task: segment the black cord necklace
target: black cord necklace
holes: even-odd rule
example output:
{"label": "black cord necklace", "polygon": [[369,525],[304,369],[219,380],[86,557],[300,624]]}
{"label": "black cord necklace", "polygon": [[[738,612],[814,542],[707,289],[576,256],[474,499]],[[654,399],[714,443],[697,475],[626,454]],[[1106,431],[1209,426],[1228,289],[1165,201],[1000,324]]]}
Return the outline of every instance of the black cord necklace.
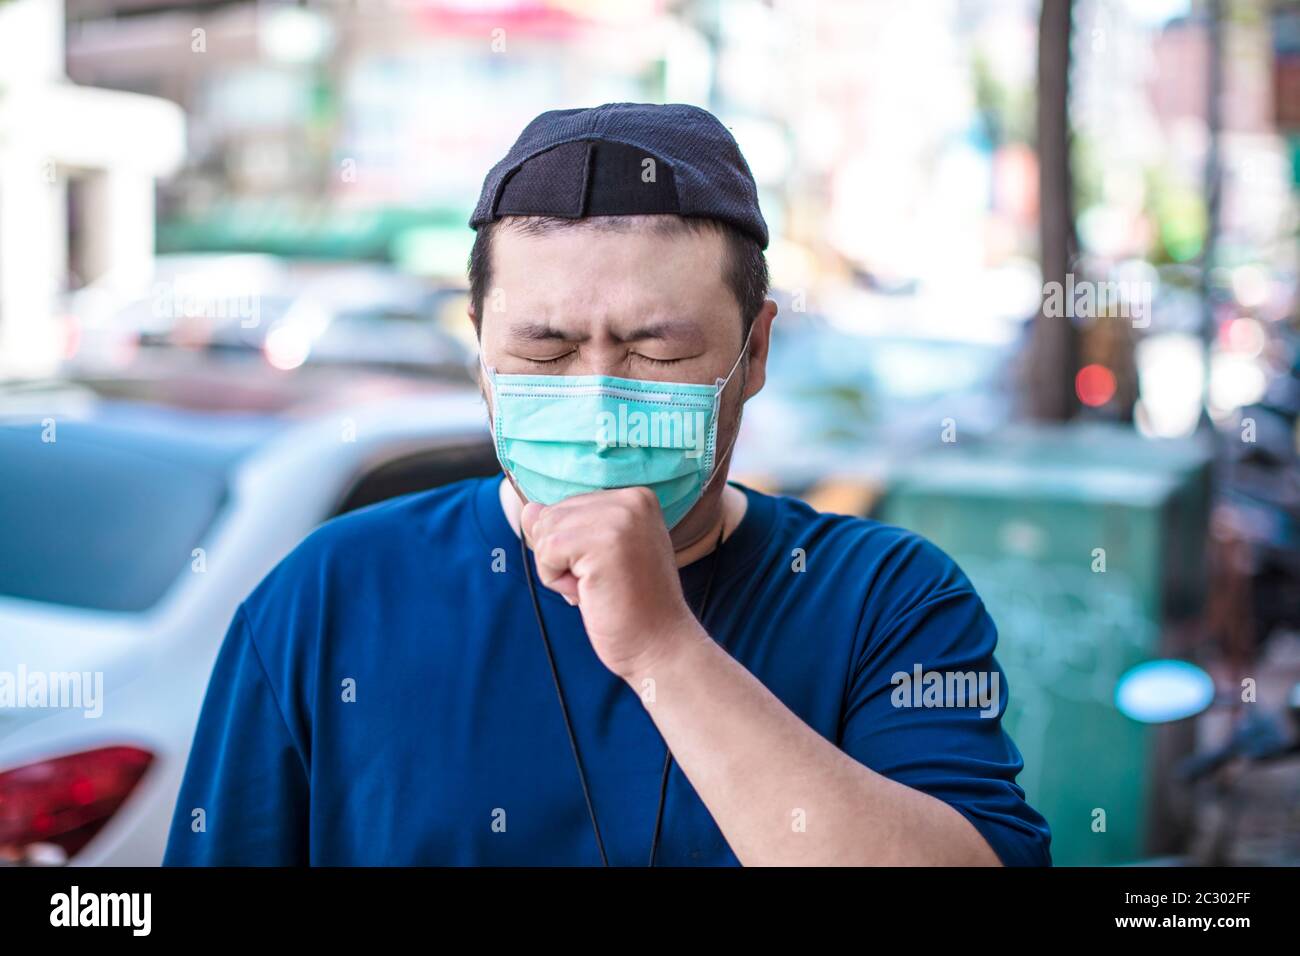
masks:
{"label": "black cord necklace", "polygon": [[[580,753],[541,608],[529,559],[529,550],[522,532],[520,536],[522,561],[539,630],[541,635],[574,760],[576,765],[592,829],[603,866],[608,867],[609,863],[595,812],[587,777]],[[661,777],[659,797],[649,858],[647,866],[654,867],[660,837],[672,760],[671,750],[666,747],[665,758]],[[704,592],[696,617],[703,626],[719,562],[726,524],[724,516],[710,564]]]}

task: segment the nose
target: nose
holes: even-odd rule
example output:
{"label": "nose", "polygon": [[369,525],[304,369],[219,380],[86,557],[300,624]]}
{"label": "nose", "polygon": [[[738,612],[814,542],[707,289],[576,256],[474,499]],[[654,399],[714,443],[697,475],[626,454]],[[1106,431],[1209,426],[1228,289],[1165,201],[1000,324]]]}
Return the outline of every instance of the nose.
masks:
{"label": "nose", "polygon": [[611,341],[592,342],[584,343],[579,349],[574,371],[578,374],[618,376],[626,374],[629,358],[630,349],[627,345]]}

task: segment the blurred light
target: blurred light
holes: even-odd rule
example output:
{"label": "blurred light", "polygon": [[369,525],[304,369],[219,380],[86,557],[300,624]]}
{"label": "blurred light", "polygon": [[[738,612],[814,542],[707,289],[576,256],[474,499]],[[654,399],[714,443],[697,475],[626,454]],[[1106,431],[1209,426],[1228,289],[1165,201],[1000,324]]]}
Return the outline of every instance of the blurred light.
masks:
{"label": "blurred light", "polygon": [[1133,230],[1134,213],[1130,208],[1114,205],[1096,205],[1082,212],[1077,218],[1077,227],[1083,246],[1092,252],[1109,257],[1118,257],[1128,251]]}
{"label": "blurred light", "polygon": [[1091,364],[1081,369],[1076,376],[1076,392],[1081,402],[1089,407],[1099,407],[1109,402],[1116,392],[1116,380],[1112,372],[1103,365]]}
{"label": "blurred light", "polygon": [[774,236],[766,253],[774,288],[797,289],[806,289],[815,284],[818,261],[815,253],[804,245]]}
{"label": "blurred light", "polygon": [[1242,265],[1233,270],[1231,276],[1233,292],[1238,302],[1245,308],[1252,309],[1260,307],[1267,301],[1269,293],[1269,276],[1264,269],[1256,265]]}
{"label": "blurred light", "polygon": [[1267,336],[1263,326],[1258,320],[1247,318],[1237,318],[1227,323],[1223,328],[1221,338],[1226,348],[1233,352],[1243,354],[1250,357],[1256,357],[1262,354],[1267,340]]}
{"label": "blurred light", "polygon": [[1204,711],[1214,701],[1215,689],[1211,677],[1202,669],[1188,662],[1177,660],[1154,660],[1137,666],[1122,676],[1116,686],[1115,699],[1116,707],[1128,717],[1146,723],[1160,723],[1186,718]]}
{"label": "blurred light", "polygon": [[1200,417],[1205,374],[1203,359],[1203,344],[1198,336],[1184,333],[1167,333],[1145,337],[1136,344],[1135,355],[1141,399],[1136,420],[1139,430],[1148,437],[1181,437],[1192,433]]}
{"label": "blurred light", "polygon": [[281,325],[269,330],[263,349],[266,359],[273,367],[283,370],[291,370],[299,367],[306,361],[311,349],[311,336],[304,327],[292,325]]}
{"label": "blurred light", "polygon": [[683,23],[673,20],[664,27],[664,80],[665,102],[695,103],[707,101],[712,84],[712,69],[714,61],[714,53],[707,40],[699,31]]}
{"label": "blurred light", "polygon": [[1125,0],[1122,4],[1127,15],[1150,27],[1158,27],[1177,17],[1187,17],[1191,12],[1191,0]]}
{"label": "blurred light", "polygon": [[748,119],[733,119],[728,117],[725,121],[745,156],[755,181],[760,184],[780,184],[788,177],[791,163],[791,153],[788,141],[782,128],[773,122]]}
{"label": "blurred light", "polygon": [[1110,278],[1129,287],[1149,290],[1149,297],[1152,301],[1159,295],[1161,284],[1161,277],[1158,269],[1148,261],[1138,258],[1129,258],[1115,264]]}
{"label": "blurred light", "polygon": [[1190,187],[1171,188],[1157,202],[1161,239],[1171,258],[1180,263],[1193,261],[1201,252],[1206,234],[1206,214],[1203,197]]}
{"label": "blurred light", "polygon": [[297,64],[317,62],[332,48],[334,39],[332,29],[328,21],[319,14],[302,7],[280,6],[265,13],[260,27],[259,38],[262,49],[269,58],[285,63]]}
{"label": "blurred light", "polygon": [[306,344],[306,349],[310,350],[311,343],[321,336],[331,323],[333,315],[324,305],[311,296],[303,296],[296,300],[286,312],[281,321],[280,327],[294,329]]}
{"label": "blurred light", "polygon": [[1023,320],[1039,311],[1043,295],[1041,270],[1036,261],[1019,257],[1009,257],[1001,266],[989,268],[980,278],[984,279],[981,297],[991,311],[999,318],[1006,320]]}
{"label": "blurred light", "polygon": [[62,355],[63,359],[71,359],[75,357],[80,349],[83,339],[82,327],[76,315],[71,314],[64,316],[64,346]]}
{"label": "blurred light", "polygon": [[1211,359],[1209,391],[1209,401],[1217,410],[1230,411],[1256,402],[1263,398],[1267,387],[1267,377],[1256,361],[1247,356],[1232,353],[1216,352]]}

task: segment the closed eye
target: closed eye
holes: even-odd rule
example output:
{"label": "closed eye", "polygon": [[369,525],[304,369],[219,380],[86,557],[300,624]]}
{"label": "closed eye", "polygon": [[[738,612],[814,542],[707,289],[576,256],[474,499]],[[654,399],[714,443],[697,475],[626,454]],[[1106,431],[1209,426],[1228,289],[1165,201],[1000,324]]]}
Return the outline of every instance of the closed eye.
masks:
{"label": "closed eye", "polygon": [[552,358],[523,357],[529,362],[538,365],[552,365],[558,363],[573,354],[573,350],[568,351]]}
{"label": "closed eye", "polygon": [[668,366],[676,364],[686,360],[687,357],[670,359],[661,359],[655,358],[638,353],[632,353],[636,358],[653,366]]}

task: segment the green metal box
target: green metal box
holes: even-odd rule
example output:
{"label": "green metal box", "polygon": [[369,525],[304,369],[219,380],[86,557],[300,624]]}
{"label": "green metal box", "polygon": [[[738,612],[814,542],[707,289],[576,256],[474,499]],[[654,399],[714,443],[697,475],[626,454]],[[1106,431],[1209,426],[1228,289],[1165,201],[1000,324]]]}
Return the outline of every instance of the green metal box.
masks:
{"label": "green metal box", "polygon": [[1073,426],[1064,428],[1018,429],[989,442],[945,445],[913,458],[894,474],[876,517],[924,534],[954,558],[974,583],[1000,632],[996,657],[1006,673],[1009,702],[1004,723],[1026,761],[1019,780],[1031,802],[1053,826],[1053,861],[1058,865],[1095,865],[1131,862],[1146,855],[1154,828],[1157,731],[1124,717],[1113,706],[1116,681],[1128,668],[1159,655],[1167,624],[1197,612],[1204,590],[1204,564],[1209,502],[1209,455],[1199,441],[1149,441],[1127,430],[1100,426]]}

